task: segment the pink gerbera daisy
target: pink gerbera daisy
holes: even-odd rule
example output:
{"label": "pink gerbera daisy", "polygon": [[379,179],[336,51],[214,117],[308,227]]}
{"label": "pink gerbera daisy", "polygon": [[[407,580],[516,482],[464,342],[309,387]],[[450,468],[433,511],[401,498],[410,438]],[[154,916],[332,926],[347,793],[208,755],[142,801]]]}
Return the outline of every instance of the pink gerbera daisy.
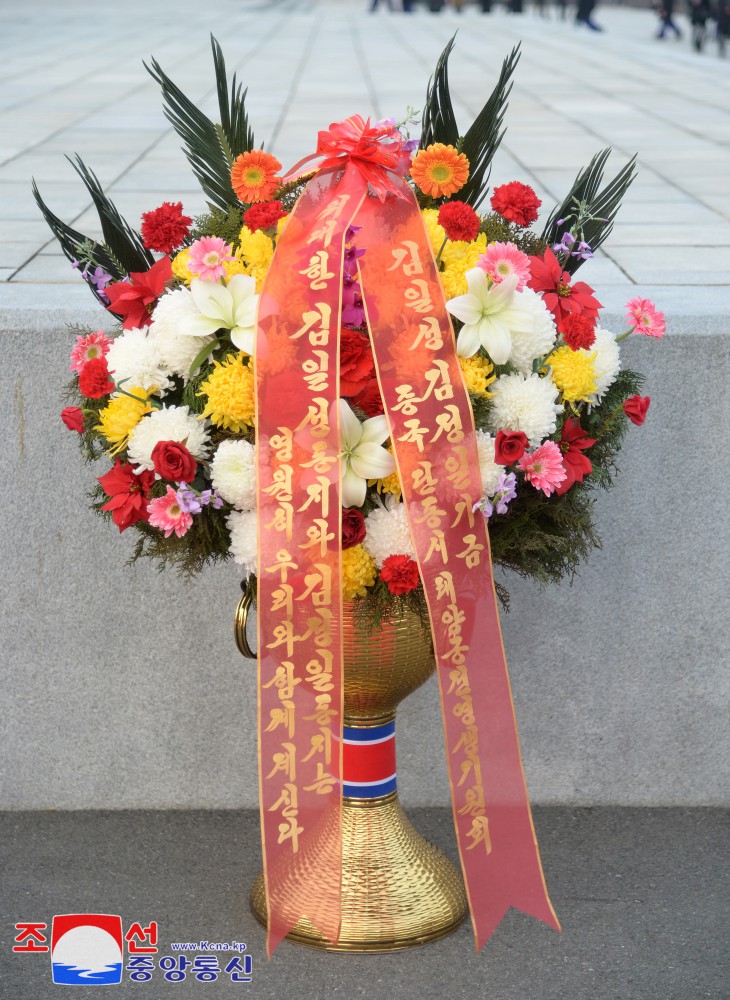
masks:
{"label": "pink gerbera daisy", "polygon": [[80,373],[86,363],[107,354],[113,341],[101,330],[85,336],[77,336],[76,343],[72,348],[70,369]]}
{"label": "pink gerbera daisy", "polygon": [[190,272],[197,275],[203,280],[210,280],[215,281],[225,276],[224,262],[233,260],[232,248],[220,237],[202,237],[191,245],[187,265]]}
{"label": "pink gerbera daisy", "polygon": [[554,441],[548,440],[530,453],[525,453],[516,465],[524,474],[527,481],[548,496],[566,479],[566,471],[562,460],[560,448]]}
{"label": "pink gerbera daisy", "polygon": [[518,279],[517,290],[521,291],[530,277],[530,260],[514,243],[495,242],[488,245],[485,253],[476,262],[497,285],[507,276],[516,275]]}
{"label": "pink gerbera daisy", "polygon": [[184,507],[178,494],[172,487],[168,486],[165,496],[152,500],[147,507],[150,525],[163,529],[166,539],[174,532],[177,537],[183,537],[194,522],[191,515]]}
{"label": "pink gerbera daisy", "polygon": [[634,328],[634,332],[657,338],[661,338],[664,334],[666,329],[664,314],[658,311],[650,300],[638,297],[626,303],[626,319]]}

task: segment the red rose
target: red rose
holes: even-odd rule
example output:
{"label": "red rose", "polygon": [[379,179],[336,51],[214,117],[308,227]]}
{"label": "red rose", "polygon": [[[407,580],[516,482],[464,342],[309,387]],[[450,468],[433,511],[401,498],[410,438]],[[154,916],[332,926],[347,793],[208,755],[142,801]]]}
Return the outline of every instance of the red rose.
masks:
{"label": "red rose", "polygon": [[273,200],[271,201],[258,203],[253,205],[243,213],[243,219],[244,225],[252,232],[259,230],[264,231],[274,227],[279,220],[287,214],[280,200]]}
{"label": "red rose", "polygon": [[623,405],[623,410],[626,415],[635,425],[640,426],[644,423],[651,402],[650,397],[642,397],[638,395],[627,398]]}
{"label": "red rose", "polygon": [[113,392],[115,388],[114,382],[110,379],[106,357],[100,356],[87,361],[78,376],[79,391],[86,397],[92,399],[100,398]]}
{"label": "red rose", "polygon": [[151,311],[158,298],[164,293],[167,283],[173,278],[170,258],[166,256],[160,259],[145,272],[131,272],[128,281],[122,281],[109,285],[105,290],[110,300],[110,305],[106,308],[114,314],[123,318],[123,329],[140,328],[150,324],[152,320]]}
{"label": "red rose", "polygon": [[197,471],[197,462],[185,445],[178,441],[159,441],[154,447],[151,454],[155,472],[163,479],[175,483],[183,482],[188,483],[194,479]]}
{"label": "red rose", "polygon": [[349,397],[361,392],[374,375],[374,364],[371,346],[368,337],[362,333],[354,330],[343,328],[341,332],[340,353],[340,392],[342,396]]}
{"label": "red rose", "polygon": [[149,492],[155,481],[154,473],[146,470],[137,475],[131,464],[124,464],[117,457],[114,467],[97,479],[104,491],[111,498],[100,509],[112,512],[112,519],[122,532],[140,520],[146,521],[150,518],[147,508]]}
{"label": "red rose", "polygon": [[529,445],[528,438],[524,432],[500,430],[497,434],[495,441],[495,455],[494,460],[496,464],[508,466],[514,463],[520,459]]}
{"label": "red rose", "polygon": [[365,519],[362,513],[356,508],[344,508],[342,512],[342,549],[345,550],[361,543],[366,536]]}
{"label": "red rose", "polygon": [[183,214],[181,202],[174,203],[164,202],[161,206],[142,215],[141,235],[145,247],[153,251],[166,254],[170,254],[182,244],[188,234],[192,219]]}
{"label": "red rose", "polygon": [[81,408],[74,406],[68,406],[61,413],[61,419],[68,430],[75,431],[79,433],[83,433],[85,429],[84,416]]}
{"label": "red rose", "polygon": [[574,351],[590,348],[595,341],[595,320],[591,321],[584,313],[570,313],[563,319],[560,332],[561,332],[566,345]]}
{"label": "red rose", "polygon": [[399,595],[413,591],[419,584],[420,580],[418,566],[416,562],[407,555],[391,555],[385,559],[380,572],[380,577],[387,585],[391,593]]}
{"label": "red rose", "polygon": [[443,228],[448,239],[452,241],[459,241],[472,242],[478,235],[480,223],[479,217],[472,207],[462,201],[450,201],[441,206],[438,213],[438,222]]}
{"label": "red rose", "polygon": [[538,218],[538,209],[542,203],[531,187],[520,182],[514,181],[495,188],[491,200],[493,210],[509,221],[521,227],[527,227]]}
{"label": "red rose", "polygon": [[588,437],[576,418],[568,418],[563,425],[561,439],[559,445],[566,477],[555,489],[555,495],[560,496],[566,493],[574,484],[583,482],[584,478],[592,472],[592,464],[590,460],[583,452],[594,445],[597,439],[592,439]]}
{"label": "red rose", "polygon": [[368,418],[384,414],[384,407],[381,396],[377,378],[374,377],[369,380],[361,391],[350,399],[351,405],[358,408],[364,412]]}

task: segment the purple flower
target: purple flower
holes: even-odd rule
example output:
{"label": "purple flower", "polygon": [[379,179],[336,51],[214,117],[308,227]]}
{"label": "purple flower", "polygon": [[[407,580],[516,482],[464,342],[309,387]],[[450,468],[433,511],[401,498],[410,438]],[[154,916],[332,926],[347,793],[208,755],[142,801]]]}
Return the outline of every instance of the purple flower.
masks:
{"label": "purple flower", "polygon": [[99,292],[103,292],[107,285],[113,280],[111,275],[105,272],[101,266],[97,266],[94,271],[93,274],[87,275],[89,281],[94,284]]}
{"label": "purple flower", "polygon": [[572,255],[584,260],[592,258],[593,254],[590,245],[586,242],[580,241],[576,250],[572,251]]}
{"label": "purple flower", "polygon": [[483,497],[473,505],[473,510],[475,513],[478,509],[482,513],[487,520],[492,516],[494,509],[492,503],[485,497]]}
{"label": "purple flower", "polygon": [[419,147],[420,143],[420,138],[414,138],[406,140],[403,144],[403,149],[408,152],[411,152]]}
{"label": "purple flower", "polygon": [[516,498],[516,477],[515,473],[502,473],[499,478],[498,487],[493,497],[494,507],[498,514],[503,514],[507,513],[509,502]]}
{"label": "purple flower", "polygon": [[349,226],[346,232],[345,240],[346,244],[352,242],[356,234],[361,231],[362,227],[356,226]]}
{"label": "purple flower", "polygon": [[551,249],[555,252],[562,252],[568,254],[572,253],[572,248],[575,243],[575,237],[569,232],[567,231],[563,233],[562,242],[554,244]]}

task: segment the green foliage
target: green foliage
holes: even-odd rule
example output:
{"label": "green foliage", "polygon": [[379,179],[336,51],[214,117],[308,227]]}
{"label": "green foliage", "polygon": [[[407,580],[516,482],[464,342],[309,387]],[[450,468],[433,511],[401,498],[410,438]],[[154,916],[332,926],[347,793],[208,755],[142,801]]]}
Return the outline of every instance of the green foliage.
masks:
{"label": "green foliage", "polygon": [[438,142],[459,148],[469,160],[470,168],[468,181],[458,193],[458,198],[477,209],[488,193],[488,183],[492,160],[505,134],[503,122],[512,85],[511,79],[520,57],[519,46],[515,47],[503,63],[498,81],[487,102],[461,140],[452,104],[448,80],[448,60],[454,45],[454,36],[450,40],[439,58],[434,74],[429,83],[422,119],[421,149]]}
{"label": "green foliage", "polygon": [[242,216],[243,212],[241,204],[224,208],[211,207],[210,212],[197,217],[188,239],[189,244],[204,236],[218,236],[231,246],[238,245],[240,232],[243,225]]}
{"label": "green foliage", "polygon": [[544,239],[526,228],[520,227],[508,221],[497,213],[491,213],[482,219],[479,231],[487,235],[487,243],[498,242],[512,242],[527,255],[542,255],[547,245]]}
{"label": "green foliage", "polygon": [[[570,191],[560,206],[555,208],[548,219],[542,235],[547,245],[551,245],[559,241],[564,231],[571,231],[576,238],[588,242],[594,254],[611,232],[623,198],[636,175],[636,159],[635,155],[610,183],[600,190],[605,164],[611,152],[609,147],[594,155],[588,166],[580,171]],[[573,275],[584,262],[580,258],[570,256],[563,267]],[[558,226],[559,218],[564,221]]]}
{"label": "green foliage", "polygon": [[138,536],[134,551],[127,564],[132,565],[140,558],[149,558],[155,561],[158,571],[162,572],[169,567],[174,568],[183,576],[189,579],[193,577],[207,565],[229,560],[230,535],[225,523],[226,509],[215,510],[208,506],[193,518],[193,522],[187,533],[180,539],[173,533],[166,539],[160,530],[143,521],[138,522],[135,526]]}
{"label": "green foliage", "polygon": [[587,486],[599,486],[605,489],[610,487],[618,470],[617,458],[630,422],[623,412],[622,406],[625,399],[640,392],[645,380],[644,375],[627,370],[619,373],[616,380],[606,393],[599,407],[594,408],[593,412],[582,419],[581,423],[590,437],[598,439],[587,454],[593,464],[593,470],[586,480]]}
{"label": "green foliage", "polygon": [[231,185],[230,173],[232,162],[240,153],[254,149],[255,142],[245,105],[246,93],[234,75],[229,90],[225,61],[219,43],[211,36],[220,119],[219,123],[213,123],[173,82],[154,58],[145,67],[161,88],[164,102],[164,113],[182,140],[187,158],[209,201],[210,206],[226,210],[231,206],[238,207],[240,203]]}
{"label": "green foliage", "polygon": [[366,632],[373,632],[379,629],[383,621],[410,611],[416,616],[425,633],[430,637],[431,633],[427,602],[421,583],[415,590],[403,595],[393,595],[384,581],[378,580],[374,587],[369,588],[366,598],[355,598],[353,605],[355,623],[357,627]]}

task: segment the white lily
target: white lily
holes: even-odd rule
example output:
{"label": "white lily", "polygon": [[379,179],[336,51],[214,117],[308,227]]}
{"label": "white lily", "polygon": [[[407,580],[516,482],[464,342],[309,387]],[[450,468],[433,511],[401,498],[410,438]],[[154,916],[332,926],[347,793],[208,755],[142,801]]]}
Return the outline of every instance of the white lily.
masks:
{"label": "white lily", "polygon": [[238,349],[250,355],[254,355],[256,326],[256,314],[259,297],[256,293],[256,279],[250,275],[235,274],[225,285],[210,280],[193,279],[189,288],[198,313],[185,318],[180,328],[181,333],[193,336],[209,336],[222,328],[230,331],[231,340]]}
{"label": "white lily", "polygon": [[457,338],[457,354],[462,357],[472,357],[482,345],[496,365],[508,362],[512,349],[512,332],[529,333],[533,323],[531,316],[520,305],[516,289],[519,278],[515,275],[509,275],[499,283],[490,283],[485,272],[480,268],[472,268],[465,274],[469,292],[446,302],[447,310],[464,324]]}
{"label": "white lily", "polygon": [[389,430],[386,418],[382,415],[370,418],[361,424],[345,399],[340,399],[340,425],[342,472],[341,495],[342,507],[361,506],[365,501],[368,479],[379,479],[390,475],[395,469],[395,459],[382,445],[389,435]]}

